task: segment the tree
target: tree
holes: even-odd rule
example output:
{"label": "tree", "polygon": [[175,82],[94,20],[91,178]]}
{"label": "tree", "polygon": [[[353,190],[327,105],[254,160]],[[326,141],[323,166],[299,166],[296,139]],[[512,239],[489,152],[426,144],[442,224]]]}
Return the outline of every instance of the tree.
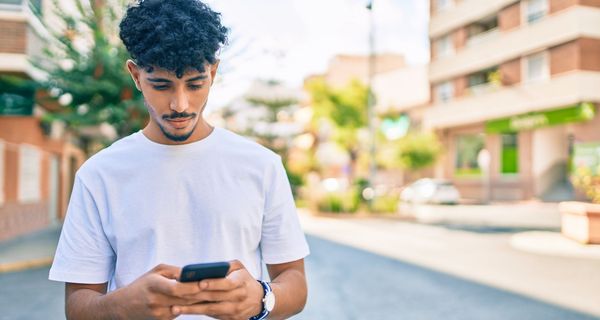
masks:
{"label": "tree", "polygon": [[354,177],[355,167],[360,147],[358,134],[359,130],[365,128],[368,123],[367,107],[369,89],[359,81],[355,80],[351,81],[348,85],[340,89],[333,88],[326,83],[323,78],[318,78],[307,83],[307,89],[311,96],[312,104],[314,111],[313,122],[313,126],[317,126],[317,124],[321,119],[325,119],[334,124],[333,140],[347,152],[351,161],[349,175],[352,180]]}
{"label": "tree", "polygon": [[408,170],[418,170],[426,168],[434,164],[442,152],[442,146],[435,134],[431,133],[411,133],[401,139],[398,143],[399,148],[398,153],[398,157],[402,167]]}
{"label": "tree", "polygon": [[44,51],[46,58],[42,61],[34,61],[34,64],[48,74],[47,80],[39,84],[60,102],[63,107],[44,118],[48,121],[61,120],[70,128],[76,132],[85,127],[107,123],[114,127],[119,138],[141,129],[148,120],[141,93],[137,90],[126,69],[125,63],[129,55],[118,36],[118,26],[121,16],[116,12],[124,12],[125,1],[119,0],[108,2],[101,0],[93,0],[89,3],[81,0],[73,0],[76,10],[69,12],[60,7],[59,1],[53,0],[54,12],[60,21],[59,25],[46,23],[46,27],[51,34],[48,45]]}

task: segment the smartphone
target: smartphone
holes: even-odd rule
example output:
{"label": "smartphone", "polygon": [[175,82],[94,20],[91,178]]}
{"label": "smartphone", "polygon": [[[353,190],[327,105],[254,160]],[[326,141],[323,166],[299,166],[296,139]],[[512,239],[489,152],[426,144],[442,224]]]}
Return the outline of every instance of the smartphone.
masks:
{"label": "smartphone", "polygon": [[180,282],[193,282],[200,281],[206,279],[220,278],[224,278],[227,274],[229,270],[230,266],[229,262],[215,262],[211,263],[192,264],[184,266],[182,270],[180,278]]}

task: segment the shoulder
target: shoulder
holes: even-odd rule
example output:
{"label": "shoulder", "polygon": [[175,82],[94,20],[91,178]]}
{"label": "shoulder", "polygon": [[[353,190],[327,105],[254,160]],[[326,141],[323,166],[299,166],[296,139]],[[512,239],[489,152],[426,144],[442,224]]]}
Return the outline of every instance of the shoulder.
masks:
{"label": "shoulder", "polygon": [[241,159],[246,159],[254,163],[260,163],[264,165],[273,165],[281,162],[281,157],[273,151],[250,139],[223,128],[218,128],[220,140],[220,145],[221,149],[235,157]]}
{"label": "shoulder", "polygon": [[98,177],[101,172],[109,167],[126,160],[129,159],[138,152],[137,148],[140,147],[139,136],[140,132],[137,132],[122,138],[116,141],[106,148],[103,149],[86,160],[77,172],[77,176],[81,179],[86,180]]}

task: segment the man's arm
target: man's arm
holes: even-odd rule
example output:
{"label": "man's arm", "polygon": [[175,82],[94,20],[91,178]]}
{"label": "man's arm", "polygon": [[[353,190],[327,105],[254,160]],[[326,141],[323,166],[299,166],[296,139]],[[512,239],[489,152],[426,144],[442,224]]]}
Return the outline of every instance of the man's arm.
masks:
{"label": "man's arm", "polygon": [[139,278],[129,285],[107,294],[107,283],[99,284],[84,284],[66,283],[65,294],[65,309],[67,319],[154,319],[171,319],[175,318],[171,311],[171,306],[177,304],[188,304],[196,302],[183,298],[187,295],[197,294],[200,290],[197,283],[180,283],[172,280],[179,278],[180,268],[166,265],[159,265]]}
{"label": "man's arm", "polygon": [[268,272],[272,280],[271,285],[275,295],[276,300],[274,309],[269,316],[269,319],[285,319],[294,315],[302,311],[306,303],[307,297],[307,287],[304,266],[304,259],[281,264],[267,265]]}

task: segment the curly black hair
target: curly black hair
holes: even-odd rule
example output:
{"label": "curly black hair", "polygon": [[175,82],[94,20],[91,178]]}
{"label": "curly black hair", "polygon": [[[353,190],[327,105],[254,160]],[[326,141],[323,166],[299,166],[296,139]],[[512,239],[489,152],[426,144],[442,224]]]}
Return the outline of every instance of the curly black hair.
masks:
{"label": "curly black hair", "polygon": [[148,72],[152,72],[153,67],[162,68],[175,73],[178,78],[182,77],[186,70],[193,69],[203,72],[206,63],[212,64],[216,63],[216,52],[226,43],[228,29],[221,24],[220,13],[215,12],[199,0],[139,0],[138,2],[129,6],[120,24],[120,37],[131,56],[138,66],[145,68]]}

